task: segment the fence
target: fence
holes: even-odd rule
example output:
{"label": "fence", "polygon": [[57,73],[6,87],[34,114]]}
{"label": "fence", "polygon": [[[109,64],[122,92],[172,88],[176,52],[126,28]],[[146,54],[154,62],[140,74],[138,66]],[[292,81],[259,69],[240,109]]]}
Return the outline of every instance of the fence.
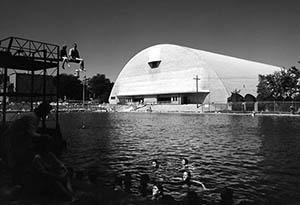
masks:
{"label": "fence", "polygon": [[[263,101],[261,102],[249,102],[221,103],[199,104],[198,109],[196,104],[185,105],[171,104],[169,103],[164,106],[168,107],[172,106],[172,110],[176,110],[176,106],[178,109],[178,111],[184,111],[184,109],[188,109],[189,111],[206,112],[237,112],[235,113],[244,112],[250,112],[275,113],[295,113],[300,114],[300,101]],[[81,101],[73,101],[68,103],[59,103],[59,110],[62,111],[112,111],[127,105],[121,105],[99,104],[100,103],[86,101],[84,107]],[[24,102],[20,103],[9,103],[7,106],[7,112],[25,112],[30,111],[30,103]],[[136,107],[143,106],[140,104],[132,104]],[[0,108],[2,111],[2,104],[0,104]],[[35,106],[38,104],[34,104],[34,108]],[[162,103],[157,105],[163,105]]]}
{"label": "fence", "polygon": [[210,112],[218,111],[243,112],[251,112],[255,111],[255,112],[276,113],[300,113],[300,102],[296,101],[262,101],[258,102],[245,102],[223,103],[215,103],[204,105],[200,105],[203,107],[203,111]]}
{"label": "fence", "polygon": [[[105,108],[103,107],[108,107],[108,104],[90,103],[92,102],[86,101],[85,102],[84,107],[81,100],[80,102],[79,100],[77,101],[73,101],[69,103],[59,103],[59,110],[62,111],[71,111],[94,110],[100,110]],[[12,102],[7,104],[6,109],[7,112],[26,112],[30,111],[31,107],[30,102]],[[33,103],[33,106],[34,108],[42,101]],[[56,107],[56,103],[51,103],[54,109]],[[0,101],[0,109],[2,112],[2,104]]]}

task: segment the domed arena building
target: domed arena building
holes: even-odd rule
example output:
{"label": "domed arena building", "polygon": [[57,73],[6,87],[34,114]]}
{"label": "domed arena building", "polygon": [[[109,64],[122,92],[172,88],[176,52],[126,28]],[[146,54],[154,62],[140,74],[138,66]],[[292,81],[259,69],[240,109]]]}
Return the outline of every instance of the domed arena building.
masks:
{"label": "domed arena building", "polygon": [[174,104],[196,104],[227,103],[228,99],[234,91],[238,91],[243,97],[250,96],[257,97],[258,74],[270,74],[279,69],[279,67],[237,58],[175,45],[165,44],[150,47],[136,54],[125,66],[120,73],[111,92],[109,100],[110,104],[128,104],[137,102],[148,104],[157,104],[161,103]]}

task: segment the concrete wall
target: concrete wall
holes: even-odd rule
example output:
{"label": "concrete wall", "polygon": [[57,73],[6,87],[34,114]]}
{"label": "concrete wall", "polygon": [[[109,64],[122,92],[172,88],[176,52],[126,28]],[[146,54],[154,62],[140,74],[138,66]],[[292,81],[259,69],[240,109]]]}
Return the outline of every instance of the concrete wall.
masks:
{"label": "concrete wall", "polygon": [[155,96],[144,96],[144,104],[156,104],[157,102],[157,97]]}

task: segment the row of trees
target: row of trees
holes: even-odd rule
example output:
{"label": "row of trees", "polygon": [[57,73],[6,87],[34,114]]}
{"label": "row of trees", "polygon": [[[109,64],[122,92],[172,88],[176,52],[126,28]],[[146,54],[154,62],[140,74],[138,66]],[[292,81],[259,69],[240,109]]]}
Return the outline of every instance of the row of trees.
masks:
{"label": "row of trees", "polygon": [[[112,88],[114,84],[114,83],[109,80],[104,74],[98,74],[90,78],[85,79],[85,98],[88,99],[92,98],[93,99],[99,101],[99,103],[108,102],[108,99]],[[73,75],[67,74],[61,74],[60,77],[60,83],[59,98],[63,99],[74,100],[82,100],[83,94],[82,95],[83,89],[83,81],[81,80],[77,77]]]}
{"label": "row of trees", "polygon": [[273,74],[263,75],[259,75],[259,83],[257,87],[257,95],[258,93],[257,100],[260,101],[271,101],[275,100],[282,101],[282,100],[289,101],[300,101],[300,70],[298,70],[294,65],[293,67],[287,68],[283,68],[279,71],[274,72]]}
{"label": "row of trees", "polygon": [[[300,101],[300,70],[293,66],[289,68],[283,68],[279,71],[277,71],[272,74],[263,75],[259,75],[259,83],[257,87],[257,101],[275,101],[273,100],[281,101]],[[112,88],[114,84],[103,74],[98,74],[94,76],[85,80],[85,98],[87,99],[91,98],[100,102],[100,103],[107,102]],[[83,85],[81,80],[77,77],[73,75],[61,74],[60,77],[60,87],[59,96],[61,99],[78,100],[82,100],[82,93]],[[239,91],[235,91],[237,95]]]}

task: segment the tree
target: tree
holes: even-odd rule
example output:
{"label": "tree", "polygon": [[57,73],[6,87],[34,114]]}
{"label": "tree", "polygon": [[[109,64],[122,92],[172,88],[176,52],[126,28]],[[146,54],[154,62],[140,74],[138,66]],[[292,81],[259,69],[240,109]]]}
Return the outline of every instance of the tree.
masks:
{"label": "tree", "polygon": [[240,91],[242,90],[235,89],[235,90],[231,92],[231,96],[227,99],[229,103],[230,102],[243,102],[244,100],[243,96],[241,94],[240,96]]}
{"label": "tree", "polygon": [[270,75],[259,75],[259,83],[257,87],[257,94],[258,92],[257,100],[260,101],[270,101],[274,100],[273,93],[273,87],[274,83],[273,74],[268,74]]}
{"label": "tree", "polygon": [[279,71],[274,72],[273,74],[263,75],[259,75],[259,83],[257,87],[258,99],[259,100],[288,100],[292,99],[298,95],[299,95],[300,89],[300,82],[299,84],[300,76],[300,71],[294,66],[290,68],[283,68]]}
{"label": "tree", "polygon": [[243,109],[242,104],[240,103],[244,102],[244,98],[240,93],[241,90],[235,89],[231,92],[231,96],[227,99],[227,101],[232,103],[232,110],[237,111],[242,111]]}
{"label": "tree", "polygon": [[109,79],[108,80],[104,74],[96,74],[98,75],[94,76],[90,79],[89,78],[88,84],[89,90],[93,96],[93,98],[98,99],[100,103],[107,102],[112,88],[113,86],[113,84]]}
{"label": "tree", "polygon": [[298,93],[299,95],[300,87],[299,81],[300,79],[300,71],[294,66],[288,69],[284,69],[280,72],[282,72],[281,87],[282,85],[282,95],[285,99],[290,98],[288,99],[294,98]]}
{"label": "tree", "polygon": [[[59,77],[59,84],[60,86],[59,91],[59,95],[58,93],[59,98],[64,99],[65,97],[68,99],[74,100],[78,100],[82,99],[82,84],[80,80],[76,76],[72,75],[64,74],[60,74]],[[55,79],[53,80],[56,80],[56,76]]]}

